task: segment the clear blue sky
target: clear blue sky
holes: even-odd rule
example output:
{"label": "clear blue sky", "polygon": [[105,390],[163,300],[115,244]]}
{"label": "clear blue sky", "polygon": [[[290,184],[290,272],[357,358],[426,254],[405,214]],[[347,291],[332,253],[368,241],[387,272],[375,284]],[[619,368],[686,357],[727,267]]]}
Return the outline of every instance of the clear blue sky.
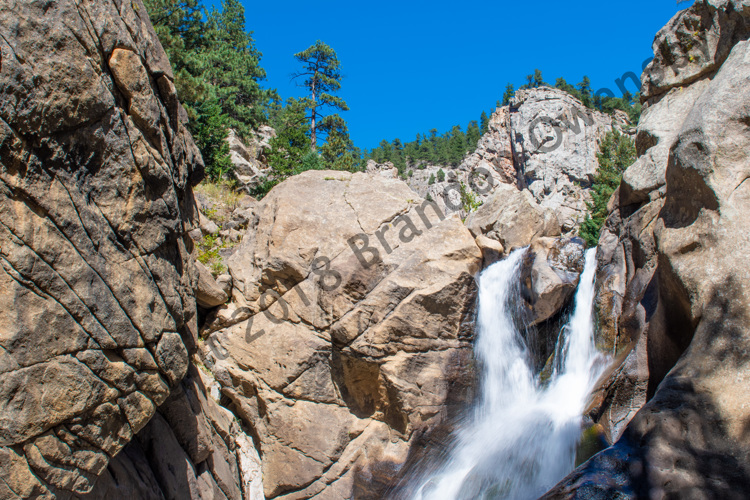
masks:
{"label": "clear blue sky", "polygon": [[[482,110],[492,111],[509,81],[518,87],[535,68],[541,69],[547,83],[561,76],[575,85],[587,74],[595,90],[606,86],[621,95],[614,81],[630,70],[640,77],[643,61],[652,56],[651,44],[656,33],[680,9],[687,8],[692,2],[677,3],[673,0],[638,0],[619,2],[584,0],[574,2],[558,1],[392,1],[270,1],[252,2],[244,0],[248,30],[252,30],[269,79],[263,85],[277,89],[283,98],[302,95],[303,90],[290,81],[290,75],[299,68],[292,55],[320,39],[335,49],[342,64],[344,77],[340,94],[352,109],[342,115],[348,122],[352,139],[358,147],[372,149],[383,139],[409,141],[435,127],[442,133],[458,123],[464,128],[470,120],[478,120]],[[637,89],[629,82],[628,89],[634,93]]]}

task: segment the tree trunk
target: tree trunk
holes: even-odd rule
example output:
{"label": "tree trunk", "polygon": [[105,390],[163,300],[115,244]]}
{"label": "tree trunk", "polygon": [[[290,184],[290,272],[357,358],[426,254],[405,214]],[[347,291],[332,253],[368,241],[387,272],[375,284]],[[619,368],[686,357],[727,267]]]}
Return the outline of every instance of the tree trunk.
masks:
{"label": "tree trunk", "polygon": [[316,112],[317,106],[316,95],[315,76],[314,74],[311,88],[312,94],[311,122],[311,151],[314,152],[316,151],[317,142],[316,125]]}

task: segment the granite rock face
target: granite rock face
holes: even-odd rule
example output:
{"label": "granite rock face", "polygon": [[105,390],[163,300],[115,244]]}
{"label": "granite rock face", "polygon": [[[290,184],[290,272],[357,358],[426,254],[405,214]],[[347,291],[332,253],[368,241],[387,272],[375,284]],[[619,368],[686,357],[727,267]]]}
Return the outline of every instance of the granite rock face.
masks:
{"label": "granite rock face", "polygon": [[618,361],[595,395],[590,416],[601,423],[615,444],[589,460],[548,494],[547,498],[611,498],[621,496],[644,498],[742,498],[750,487],[748,377],[750,370],[750,336],[746,333],[750,314],[750,275],[747,267],[750,221],[749,165],[750,133],[748,128],[750,43],[744,27],[750,17],[750,2],[702,1],[677,15],[657,36],[654,46],[656,58],[643,75],[643,89],[647,107],[637,133],[638,160],[627,172],[611,203],[611,213],[600,241],[598,306],[602,313],[603,343],[615,352]]}
{"label": "granite rock face", "polygon": [[253,473],[253,443],[228,414],[209,398],[190,356],[198,348],[196,292],[212,304],[228,297],[195,268],[189,232],[199,223],[192,188],[203,176],[202,158],[185,126],[187,116],[177,100],[171,67],[140,2],[62,2],[14,2],[12,7],[0,9],[2,65],[0,75],[0,318],[0,498],[252,498]]}
{"label": "granite rock face", "polygon": [[232,302],[216,311],[206,325],[206,359],[233,411],[258,440],[261,455],[264,490],[267,498],[382,498],[387,488],[395,484],[407,460],[418,452],[420,439],[439,428],[469,397],[473,311],[476,289],[474,277],[483,259],[473,237],[456,216],[447,217],[417,197],[402,181],[377,174],[309,171],[289,179],[273,189],[256,207],[258,216],[228,263],[233,279]]}
{"label": "granite rock face", "polygon": [[[556,88],[540,87],[518,91],[509,106],[498,107],[490,118],[487,131],[480,140],[475,151],[467,156],[459,166],[455,168],[431,165],[413,171],[407,182],[420,196],[434,199],[445,212],[457,212],[464,218],[470,211],[462,199],[462,190],[470,193],[479,202],[488,202],[499,186],[510,185],[532,194],[537,204],[554,212],[564,233],[573,236],[586,214],[587,190],[598,168],[599,144],[608,131],[628,132],[630,124],[624,112],[612,116],[587,108],[570,94]],[[445,180],[430,184],[430,180],[441,168],[445,174]]]}
{"label": "granite rock face", "polygon": [[565,92],[558,89],[542,87],[535,89],[518,91],[510,104],[509,128],[519,188],[529,190],[541,206],[554,210],[564,232],[569,233],[574,231],[585,218],[587,196],[584,188],[590,185],[598,168],[599,143],[606,133],[613,129],[612,117],[586,108],[582,103]]}
{"label": "granite rock face", "polygon": [[230,129],[227,139],[230,151],[230,157],[233,167],[233,175],[243,189],[248,191],[260,184],[265,180],[270,170],[268,166],[266,156],[271,147],[269,142],[277,136],[275,130],[267,125],[261,125],[257,131],[253,131],[252,136],[244,139],[239,136],[234,129]]}

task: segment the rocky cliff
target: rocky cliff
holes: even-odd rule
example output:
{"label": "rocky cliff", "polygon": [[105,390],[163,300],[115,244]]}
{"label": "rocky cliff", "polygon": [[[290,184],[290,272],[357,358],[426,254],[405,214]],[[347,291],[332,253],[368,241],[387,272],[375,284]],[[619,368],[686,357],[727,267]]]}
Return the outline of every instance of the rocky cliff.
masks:
{"label": "rocky cliff", "polygon": [[[531,333],[553,324],[574,291],[582,263],[582,242],[559,235],[572,232],[584,213],[585,186],[595,171],[597,142],[606,131],[627,124],[590,111],[562,91],[544,88],[520,92],[510,106],[497,110],[476,152],[434,186],[417,170],[410,188],[390,170],[372,166],[367,173],[307,172],[277,185],[261,202],[245,197],[217,206],[199,196],[204,211],[222,212],[221,229],[199,213],[192,193],[203,168],[174,89],[172,71],[140,2],[20,2],[0,11],[0,281],[0,498],[291,499],[381,498],[392,493],[407,470],[424,458],[425,444],[438,445],[473,395],[472,344],[477,271],[511,251],[528,245],[521,290]],[[595,456],[551,491],[549,498],[678,497],[739,498],[750,488],[747,330],[750,307],[746,258],[750,231],[749,148],[750,2],[705,0],[676,16],[655,40],[655,58],[643,78],[644,113],[636,135],[639,156],[610,202],[610,215],[600,241],[597,303],[601,318],[600,344],[618,360],[599,386],[587,415],[613,445]],[[221,248],[227,272],[215,280],[210,270],[194,261],[206,236],[233,242]],[[461,222],[460,181],[485,202]],[[258,154],[233,141],[233,155],[256,175]],[[550,345],[540,345],[537,369],[550,365]],[[489,191],[476,184],[475,171],[491,177]]]}
{"label": "rocky cliff", "polygon": [[[468,212],[461,196],[461,184],[480,201],[487,201],[500,184],[509,184],[530,192],[538,204],[553,211],[565,233],[574,234],[586,215],[587,190],[598,168],[599,143],[606,133],[614,129],[623,132],[630,132],[630,125],[627,116],[619,112],[612,116],[585,107],[581,102],[562,90],[548,87],[518,90],[510,105],[498,108],[491,116],[487,131],[482,137],[475,151],[467,156],[458,168],[431,166],[415,170],[407,182],[421,196],[435,200],[444,211],[461,213],[464,217]],[[430,184],[430,180],[442,168],[446,175],[445,180]]]}
{"label": "rocky cliff", "polygon": [[227,263],[233,279],[232,301],[214,312],[205,325],[206,363],[214,374],[228,407],[251,429],[262,455],[263,484],[266,498],[380,498],[396,480],[398,471],[416,450],[414,446],[420,436],[437,428],[469,396],[465,388],[472,383],[470,369],[473,310],[476,287],[473,277],[481,265],[481,254],[470,233],[457,217],[447,217],[419,198],[400,180],[364,174],[310,171],[291,178],[272,190],[254,209],[255,214],[239,247]]}
{"label": "rocky cliff", "polygon": [[638,160],[627,171],[610,204],[611,212],[600,241],[598,303],[602,318],[602,344],[616,352],[618,361],[601,385],[589,414],[615,444],[585,463],[552,491],[547,498],[745,498],[750,487],[750,462],[748,458],[750,411],[747,400],[750,368],[748,324],[750,317],[750,276],[747,265],[750,203],[749,119],[750,2],[706,0],[678,14],[658,34],[654,43],[655,59],[645,71],[641,85],[645,109],[637,132]]}
{"label": "rocky cliff", "polygon": [[186,116],[176,96],[170,64],[153,31],[141,1],[125,2],[16,2],[0,11],[2,65],[0,69],[0,311],[0,498],[223,498],[252,498],[253,444],[230,414],[207,399],[200,372],[190,362],[199,345],[195,291],[201,284],[192,256],[193,246],[187,234],[199,220],[191,188],[202,178],[203,162],[185,126]]}

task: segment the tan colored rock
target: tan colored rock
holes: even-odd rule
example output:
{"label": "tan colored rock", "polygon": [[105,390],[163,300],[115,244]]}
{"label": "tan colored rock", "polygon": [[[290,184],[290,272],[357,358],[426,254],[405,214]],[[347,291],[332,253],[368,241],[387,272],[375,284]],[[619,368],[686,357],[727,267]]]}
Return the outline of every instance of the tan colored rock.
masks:
{"label": "tan colored rock", "polygon": [[544,236],[554,236],[560,234],[560,228],[554,213],[548,209],[544,209],[537,204],[529,191],[520,191],[511,185],[499,185],[489,200],[466,220],[466,226],[475,237],[483,235],[500,243],[507,253],[528,245],[536,238]]}
{"label": "tan colored rock", "polygon": [[383,164],[379,164],[372,160],[368,160],[367,164],[365,169],[366,173],[373,175],[379,175],[389,179],[394,179],[398,178],[398,171],[391,162],[387,162]]}
{"label": "tan colored rock", "polygon": [[210,271],[200,262],[194,262],[198,272],[198,276],[197,285],[195,291],[196,302],[200,307],[208,309],[218,306],[226,302],[229,297],[227,293],[224,289],[213,277]]}
{"label": "tan colored rock", "polygon": [[108,463],[152,417],[187,367],[187,351],[197,346],[197,326],[192,284],[196,276],[184,236],[197,223],[191,187],[203,176],[200,154],[180,117],[184,114],[176,98],[172,70],[140,0],[124,4],[64,1],[49,3],[21,2],[0,10],[0,31],[4,33],[0,97],[0,331],[0,454],[6,461],[0,469],[0,482],[23,497],[43,497],[48,489],[59,499],[89,494]]}
{"label": "tan colored rock", "polygon": [[352,496],[355,483],[369,487],[373,498],[381,494],[398,479],[383,472],[406,460],[418,430],[420,435],[437,429],[453,411],[452,407],[468,394],[472,310],[476,287],[473,276],[480,268],[482,254],[459,219],[452,217],[443,219],[402,182],[377,175],[310,171],[291,178],[273,189],[259,204],[256,225],[249,228],[237,253],[228,262],[233,277],[235,302],[218,309],[224,326],[210,334],[206,342],[209,364],[240,418],[258,433],[262,453],[264,494],[281,498],[337,498]]}
{"label": "tan colored rock", "polygon": [[529,320],[531,325],[535,325],[550,319],[561,311],[572,297],[578,284],[579,277],[585,263],[584,254],[584,242],[578,239],[545,238],[537,238],[531,245],[525,256],[522,274],[522,279],[524,283],[524,297],[527,297],[527,305],[530,313]]}
{"label": "tan colored rock", "polygon": [[482,234],[476,237],[475,242],[482,252],[485,268],[487,264],[499,260],[504,254],[504,248],[501,243]]}

